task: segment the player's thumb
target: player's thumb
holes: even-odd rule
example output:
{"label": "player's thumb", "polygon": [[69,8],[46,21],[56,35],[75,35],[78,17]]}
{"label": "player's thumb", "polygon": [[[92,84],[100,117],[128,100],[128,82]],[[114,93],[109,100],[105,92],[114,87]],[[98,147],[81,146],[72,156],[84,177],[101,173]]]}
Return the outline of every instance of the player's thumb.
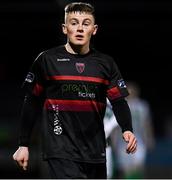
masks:
{"label": "player's thumb", "polygon": [[126,131],[123,135],[123,140],[124,138],[125,142],[129,142],[129,133],[127,132]]}
{"label": "player's thumb", "polygon": [[28,160],[26,159],[24,159],[23,166],[23,170],[27,170],[28,162]]}

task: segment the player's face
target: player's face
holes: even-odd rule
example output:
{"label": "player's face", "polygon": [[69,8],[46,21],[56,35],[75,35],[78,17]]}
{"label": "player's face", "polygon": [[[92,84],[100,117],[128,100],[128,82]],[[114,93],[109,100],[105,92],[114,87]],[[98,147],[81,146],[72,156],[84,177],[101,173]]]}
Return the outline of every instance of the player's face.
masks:
{"label": "player's face", "polygon": [[92,35],[95,35],[97,30],[97,25],[93,24],[95,23],[94,17],[90,14],[77,12],[74,12],[67,14],[65,18],[65,24],[63,24],[63,33],[67,35],[68,42],[73,43],[71,44],[78,46],[76,45],[83,46],[89,46],[90,40]]}

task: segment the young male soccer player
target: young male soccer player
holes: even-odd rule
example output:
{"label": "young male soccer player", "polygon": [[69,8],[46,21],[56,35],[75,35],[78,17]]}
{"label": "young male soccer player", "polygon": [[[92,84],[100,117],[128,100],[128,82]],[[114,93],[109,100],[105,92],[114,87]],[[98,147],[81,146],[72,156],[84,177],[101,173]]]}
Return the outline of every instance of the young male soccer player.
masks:
{"label": "young male soccer player", "polygon": [[135,153],[137,144],[136,139],[132,131],[132,127],[130,110],[126,101],[124,98],[128,95],[128,91],[117,66],[113,58],[90,47],[90,42],[92,35],[95,35],[98,27],[95,23],[94,7],[88,3],[77,2],[68,4],[65,8],[65,14],[64,23],[62,26],[63,33],[67,36],[67,43],[58,47],[53,48],[43,52],[36,58],[25,80],[24,87],[26,94],[22,111],[21,120],[21,128],[19,142],[19,147],[13,157],[25,171],[27,168],[29,157],[29,139],[31,135],[31,131],[39,112],[42,112],[43,142],[43,158],[48,162],[52,178],[85,178],[98,179],[106,178],[106,157],[105,148],[106,144],[103,123],[103,118],[105,113],[106,103],[106,96],[110,100],[115,115],[123,133],[123,139],[127,142],[126,149],[127,153]]}

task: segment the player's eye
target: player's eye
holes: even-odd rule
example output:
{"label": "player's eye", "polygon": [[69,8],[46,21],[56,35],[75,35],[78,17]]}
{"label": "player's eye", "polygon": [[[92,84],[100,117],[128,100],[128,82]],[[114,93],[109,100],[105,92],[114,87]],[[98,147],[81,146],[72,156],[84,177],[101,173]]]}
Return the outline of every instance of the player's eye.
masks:
{"label": "player's eye", "polygon": [[84,23],[84,26],[89,26],[89,23]]}
{"label": "player's eye", "polygon": [[88,26],[92,23],[91,22],[87,20],[83,23],[84,26]]}
{"label": "player's eye", "polygon": [[72,25],[77,25],[77,22],[76,21],[72,21],[71,24]]}

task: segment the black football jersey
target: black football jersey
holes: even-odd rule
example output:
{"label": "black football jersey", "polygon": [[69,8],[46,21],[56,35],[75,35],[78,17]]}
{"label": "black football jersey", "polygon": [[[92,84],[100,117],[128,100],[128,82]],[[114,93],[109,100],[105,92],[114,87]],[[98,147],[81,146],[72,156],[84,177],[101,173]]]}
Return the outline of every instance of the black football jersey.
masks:
{"label": "black football jersey", "polygon": [[43,108],[42,122],[43,130],[43,134],[42,138],[43,142],[43,158],[63,158],[76,161],[93,162],[105,162],[105,149],[106,143],[104,131],[103,121],[106,105],[106,97],[112,102],[128,96],[128,92],[125,83],[113,58],[94,49],[91,49],[90,52],[84,55],[72,54],[66,51],[65,46],[59,46],[43,52],[38,56],[32,65],[30,70],[26,77],[24,85],[26,90],[31,96],[35,96],[44,99]]}

